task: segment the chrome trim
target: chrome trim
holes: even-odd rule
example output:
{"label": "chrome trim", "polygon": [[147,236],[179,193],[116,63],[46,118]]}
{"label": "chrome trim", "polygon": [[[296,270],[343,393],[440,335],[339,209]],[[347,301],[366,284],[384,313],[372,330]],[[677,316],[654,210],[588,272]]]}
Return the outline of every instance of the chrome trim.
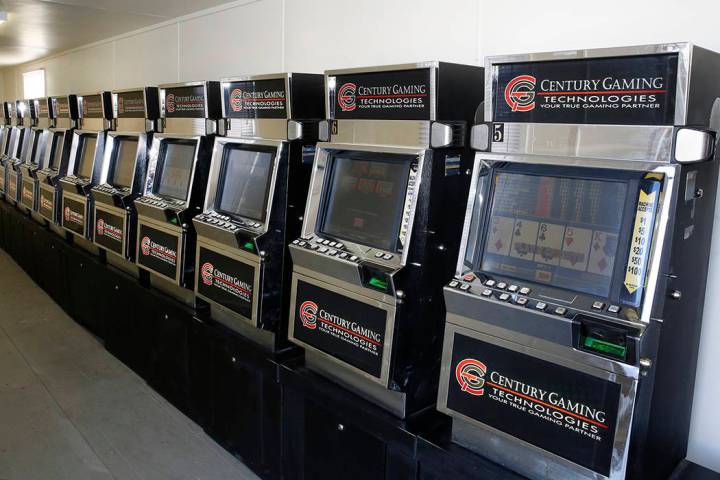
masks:
{"label": "chrome trim", "polygon": [[475,125],[471,128],[470,139],[470,147],[476,150],[483,151],[487,151],[490,147],[489,128],[487,124],[479,124]]}
{"label": "chrome trim", "polygon": [[446,147],[452,145],[453,133],[452,128],[448,125],[437,122],[433,122],[431,125],[430,146],[433,148],[441,148]]}
{"label": "chrome trim", "polygon": [[226,118],[228,126],[226,136],[236,138],[275,139],[279,141],[288,140],[288,120],[284,119],[254,119]]}
{"label": "chrome trim", "polygon": [[370,73],[377,72],[390,71],[407,70],[427,68],[437,68],[441,62],[434,60],[436,61],[425,61],[412,63],[394,64],[375,66],[337,69],[326,70],[324,73],[326,77],[331,76],[335,76],[349,74]]}
{"label": "chrome trim", "polygon": [[689,163],[703,161],[710,159],[713,153],[715,141],[714,135],[707,131],[688,128],[679,128],[676,133],[674,158],[678,163]]}
{"label": "chrome trim", "polygon": [[578,159],[594,159],[662,163],[670,163],[672,156],[674,130],[673,126],[592,125],[576,124],[522,123],[504,123],[504,142],[490,142],[491,152],[525,155],[541,155],[561,157],[572,157]]}
{"label": "chrome trim", "polygon": [[161,122],[164,126],[163,131],[166,134],[171,134],[192,135],[203,136],[207,134],[206,118],[162,118]]}
{"label": "chrome trim", "polygon": [[334,120],[338,130],[331,135],[332,142],[336,143],[371,145],[383,145],[416,148],[430,148],[431,121],[423,120]]}

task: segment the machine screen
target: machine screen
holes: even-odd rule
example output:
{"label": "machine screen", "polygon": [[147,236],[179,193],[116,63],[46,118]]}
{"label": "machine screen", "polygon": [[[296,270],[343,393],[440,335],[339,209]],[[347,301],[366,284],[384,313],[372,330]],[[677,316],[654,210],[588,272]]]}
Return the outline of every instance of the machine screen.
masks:
{"label": "machine screen", "polygon": [[81,139],[81,151],[77,157],[79,164],[76,170],[76,176],[83,178],[91,178],[92,174],[97,137],[93,135],[82,135]]}
{"label": "machine screen", "polygon": [[389,251],[399,251],[399,233],[405,201],[409,174],[414,157],[401,155],[375,154],[377,155],[347,154],[340,153],[331,157],[330,176],[326,189],[324,214],[321,223],[320,231],[326,234],[360,244]]}
{"label": "machine screen", "polygon": [[156,189],[156,193],[161,196],[183,201],[186,198],[191,177],[194,157],[196,148],[196,142],[192,142],[173,140],[165,140],[161,152],[162,167]]}
{"label": "machine screen", "polygon": [[232,215],[237,215],[257,220],[264,221],[267,204],[268,192],[271,177],[273,153],[269,151],[254,151],[227,145],[225,149],[223,159],[222,184],[217,201],[216,208],[220,212]]}
{"label": "machine screen", "polygon": [[490,272],[599,296],[608,296],[618,248],[618,239],[625,209],[628,186],[626,182],[513,173],[498,173],[495,177],[495,187],[487,233],[485,239],[481,269],[486,272]]}
{"label": "machine screen", "polygon": [[138,144],[137,138],[128,138],[116,137],[116,146],[114,154],[113,169],[110,182],[109,183],[115,187],[122,188],[127,188],[131,187],[134,174],[134,170]]}
{"label": "machine screen", "polygon": [[54,133],[52,140],[52,144],[51,157],[50,168],[57,170],[60,166],[60,162],[62,154],[63,141],[64,133]]}

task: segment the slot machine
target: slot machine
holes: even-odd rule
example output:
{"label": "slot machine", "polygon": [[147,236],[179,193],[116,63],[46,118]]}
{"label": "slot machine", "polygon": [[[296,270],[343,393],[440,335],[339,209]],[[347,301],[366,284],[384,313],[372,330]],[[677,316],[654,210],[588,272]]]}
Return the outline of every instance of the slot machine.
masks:
{"label": "slot machine", "polygon": [[446,320],[438,409],[453,417],[452,441],[533,479],[582,479],[667,478],[686,451],[717,185],[718,161],[715,147],[720,109],[720,55],[689,44],[671,44],[492,57],[486,59],[485,124],[473,127],[472,146],[477,150],[456,276],[445,288]]}
{"label": "slot machine", "polygon": [[67,234],[60,224],[61,198],[62,187],[59,180],[66,175],[73,132],[77,125],[78,115],[78,107],[76,95],[49,97],[48,106],[51,126],[48,130],[49,136],[45,150],[43,166],[37,173],[39,184],[38,212],[48,225],[49,229],[64,238]]}
{"label": "slot machine", "polygon": [[23,100],[17,100],[15,103],[15,123],[12,129],[10,137],[10,143],[8,153],[5,158],[6,186],[5,198],[7,202],[13,205],[17,205],[19,201],[20,188],[22,180],[20,166],[25,160],[29,143],[31,124],[35,120],[31,118],[29,104]]}
{"label": "slot machine", "polygon": [[274,75],[251,75],[222,80],[222,107],[227,129],[226,137],[216,137],[203,213],[193,220],[198,236],[195,271],[195,290],[197,297],[209,303],[211,317],[259,344],[275,351],[286,339],[287,324],[283,320],[289,306],[290,261],[287,244],[299,236],[317,138],[318,124],[324,116],[324,78],[318,74],[283,73]]}
{"label": "slot machine", "polygon": [[325,72],[327,119],[321,136],[332,139],[317,146],[301,237],[290,246],[293,263],[289,339],[306,349],[306,366],[403,418],[432,404],[437,386],[443,315],[442,286],[451,278],[461,231],[472,156],[465,138],[482,98],[483,68],[439,62],[422,63]]}
{"label": "slot machine", "polygon": [[107,133],[105,146],[98,184],[91,190],[95,201],[93,242],[101,249],[105,251],[107,263],[137,277],[139,273],[135,261],[137,222],[137,214],[134,203],[144,187],[147,163],[148,147],[152,140],[152,136],[158,126],[159,108],[158,87],[145,87],[112,92],[112,108],[115,125],[114,130]]}
{"label": "slot machine", "polygon": [[18,207],[25,212],[30,214],[34,220],[43,223],[38,211],[39,181],[36,173],[45,167],[45,148],[50,134],[49,130],[51,123],[47,98],[28,100],[31,115],[33,119],[25,161],[20,166],[22,182],[19,194],[20,200]]}
{"label": "slot machine", "polygon": [[192,220],[194,216],[202,212],[211,154],[221,112],[219,81],[207,81],[163,85],[159,86],[160,108],[162,132],[154,135],[148,157],[146,180],[142,190],[142,196],[134,202],[139,216],[136,249],[136,262],[140,268],[149,273],[150,284],[188,305],[195,305],[195,297],[193,288],[196,244],[196,235]]}
{"label": "slot machine", "polygon": [[2,101],[2,119],[0,119],[1,125],[0,125],[2,137],[1,136],[0,151],[0,196],[4,197],[6,181],[5,158],[9,149],[11,132],[12,130],[12,110],[11,102]]}
{"label": "slot machine", "polygon": [[66,174],[59,180],[61,187],[61,226],[68,232],[75,243],[91,253],[98,254],[99,250],[92,242],[93,236],[93,226],[94,200],[91,189],[100,181],[101,166],[107,131],[111,129],[112,114],[110,92],[105,91],[95,94],[77,95],[78,127],[71,133],[69,155]]}

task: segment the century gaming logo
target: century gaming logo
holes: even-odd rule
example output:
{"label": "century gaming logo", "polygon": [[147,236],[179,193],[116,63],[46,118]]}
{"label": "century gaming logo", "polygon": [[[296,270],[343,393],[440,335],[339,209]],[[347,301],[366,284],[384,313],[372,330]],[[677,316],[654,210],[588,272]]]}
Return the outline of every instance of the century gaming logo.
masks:
{"label": "century gaming logo", "polygon": [[240,88],[236,88],[231,91],[229,98],[231,109],[235,112],[243,111],[242,91]]}
{"label": "century gaming logo", "polygon": [[344,83],[338,90],[337,97],[338,103],[342,111],[347,112],[352,111],[356,109],[356,92],[357,88],[356,84],[352,83]]}
{"label": "century gaming logo", "polygon": [[97,228],[97,234],[101,236],[104,235],[105,229],[105,223],[103,219],[99,219],[96,226]]}
{"label": "century gaming logo", "polygon": [[306,301],[301,304],[299,314],[303,325],[307,328],[313,330],[317,328],[317,317],[318,307],[316,303],[311,301]]}
{"label": "century gaming logo", "polygon": [[213,285],[214,273],[214,267],[211,263],[207,262],[202,265],[201,270],[201,276],[202,280],[205,285]]}
{"label": "century gaming logo", "polygon": [[142,254],[146,256],[150,254],[151,248],[151,241],[149,237],[146,236],[142,238],[141,243],[141,250]]}
{"label": "century gaming logo", "polygon": [[526,112],[535,109],[535,93],[536,77],[529,75],[520,75],[513,78],[507,85],[504,92],[504,97],[506,102],[513,112]]}
{"label": "century gaming logo", "polygon": [[175,95],[171,93],[166,96],[165,104],[166,102],[166,111],[169,113],[174,113],[176,105],[175,104]]}
{"label": "century gaming logo", "polygon": [[460,361],[455,370],[455,374],[456,380],[460,386],[462,391],[475,396],[481,396],[484,394],[485,376],[487,372],[487,368],[485,364],[475,359],[469,358]]}

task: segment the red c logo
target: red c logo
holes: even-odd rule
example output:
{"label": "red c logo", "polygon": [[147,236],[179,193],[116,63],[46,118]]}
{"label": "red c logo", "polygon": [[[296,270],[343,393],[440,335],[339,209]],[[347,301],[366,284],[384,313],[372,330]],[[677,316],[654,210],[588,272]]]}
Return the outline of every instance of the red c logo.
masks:
{"label": "red c logo", "polygon": [[202,280],[205,285],[212,285],[214,276],[213,274],[214,268],[212,264],[206,261],[201,267],[201,276]]}
{"label": "red c logo", "polygon": [[504,92],[505,101],[514,113],[516,111],[521,112],[530,111],[535,108],[535,94],[534,90],[536,83],[536,77],[529,75],[520,75],[512,79],[507,85]]}
{"label": "red c logo", "polygon": [[300,310],[299,312],[300,318],[304,326],[309,329],[317,329],[317,314],[318,308],[317,304],[311,301],[304,301],[300,306]]}
{"label": "red c logo", "polygon": [[147,236],[142,238],[141,243],[141,250],[142,254],[146,256],[150,254],[151,247],[150,245],[151,241],[149,237],[148,238]]}
{"label": "red c logo", "polygon": [[475,359],[468,358],[459,362],[455,370],[455,374],[456,380],[460,386],[461,390],[475,396],[482,396],[484,393],[484,388],[485,381],[484,377],[487,372],[487,368],[485,364]]}
{"label": "red c logo", "polygon": [[342,111],[351,111],[355,110],[356,106],[356,84],[352,83],[344,83],[338,90],[337,99]]}

